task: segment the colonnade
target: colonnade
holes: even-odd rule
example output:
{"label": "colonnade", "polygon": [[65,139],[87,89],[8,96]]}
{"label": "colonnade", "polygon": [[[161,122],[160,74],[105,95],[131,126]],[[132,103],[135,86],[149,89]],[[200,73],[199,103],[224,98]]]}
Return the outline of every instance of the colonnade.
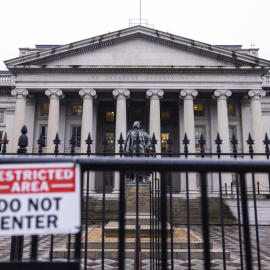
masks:
{"label": "colonnade", "polygon": [[[254,141],[254,152],[259,153],[264,151],[263,144],[263,132],[261,106],[261,98],[265,95],[265,91],[261,89],[257,89],[247,92],[251,102],[252,128],[252,134]],[[217,109],[218,131],[222,140],[222,152],[230,153],[228,116],[227,111],[227,100],[232,94],[231,90],[217,89],[213,92],[213,96],[217,101]],[[64,97],[62,89],[48,89],[44,92],[50,100],[48,122],[47,153],[52,153],[54,148],[53,141],[59,128],[59,115],[60,99]],[[186,133],[190,141],[189,146],[189,151],[195,154],[195,136],[194,113],[194,100],[198,95],[197,89],[184,89],[180,91],[179,98],[183,99],[184,113],[184,133]],[[89,133],[92,134],[93,130],[93,101],[97,96],[96,90],[91,88],[84,88],[79,90],[79,94],[83,100],[82,122],[81,135],[81,152],[86,153],[86,146],[85,141]],[[164,91],[160,89],[150,89],[146,91],[146,96],[150,101],[149,128],[149,135],[155,133],[157,140],[156,152],[161,152],[161,141],[160,100],[164,95]],[[116,110],[115,147],[116,153],[118,148],[117,140],[122,132],[124,140],[125,139],[127,130],[126,107],[126,102],[130,95],[129,89],[116,89],[111,93],[116,100]],[[11,94],[16,98],[14,128],[12,146],[12,151],[15,153],[18,147],[17,144],[20,134],[20,129],[26,122],[25,116],[26,104],[26,98],[30,90],[17,88],[12,90]],[[114,193],[119,192],[119,175],[115,174],[115,178]],[[196,189],[196,180],[191,176],[189,186],[191,190]]]}

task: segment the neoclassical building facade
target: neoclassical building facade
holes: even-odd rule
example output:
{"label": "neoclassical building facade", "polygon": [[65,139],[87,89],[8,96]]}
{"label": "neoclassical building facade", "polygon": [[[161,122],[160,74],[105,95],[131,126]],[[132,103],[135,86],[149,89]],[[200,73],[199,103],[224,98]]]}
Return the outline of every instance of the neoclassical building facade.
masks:
{"label": "neoclassical building facade", "polygon": [[[44,152],[52,153],[54,149],[53,141],[58,131],[61,142],[59,151],[69,153],[71,135],[75,135],[77,152],[86,153],[87,147],[85,141],[90,132],[93,141],[92,152],[102,152],[101,141],[105,133],[109,141],[109,152],[119,152],[117,141],[121,132],[125,140],[127,130],[131,129],[134,121],[141,121],[141,127],[151,135],[155,134],[157,141],[156,149],[158,153],[167,151],[167,141],[169,133],[174,142],[172,148],[175,153],[185,151],[182,141],[186,132],[189,142],[189,153],[199,153],[199,137],[202,133],[206,141],[205,150],[208,153],[216,152],[215,140],[218,132],[223,142],[221,146],[223,153],[231,153],[230,139],[234,133],[238,141],[238,153],[248,153],[246,141],[250,132],[254,140],[254,152],[264,152],[263,140],[266,132],[270,135],[270,100],[269,96],[270,84],[269,77],[270,61],[258,58],[258,49],[243,49],[239,46],[215,46],[141,26],[136,26],[61,46],[51,45],[37,45],[34,49],[20,48],[20,57],[5,61],[8,71],[0,72],[0,113],[3,119],[0,129],[3,135],[5,131],[9,139],[8,152],[16,152],[21,126],[27,124],[29,141],[28,152],[38,152],[37,141],[42,134],[44,145]],[[119,185],[117,175],[107,172],[107,190],[117,193]],[[185,184],[180,175],[172,175],[175,193],[185,189]],[[99,191],[101,174],[97,172],[91,186],[92,191]],[[190,189],[196,191],[198,184],[195,177],[190,177]],[[213,176],[209,181],[209,188],[215,191],[219,190]],[[263,185],[268,186],[267,180],[261,180]],[[231,182],[233,176],[222,180]]]}

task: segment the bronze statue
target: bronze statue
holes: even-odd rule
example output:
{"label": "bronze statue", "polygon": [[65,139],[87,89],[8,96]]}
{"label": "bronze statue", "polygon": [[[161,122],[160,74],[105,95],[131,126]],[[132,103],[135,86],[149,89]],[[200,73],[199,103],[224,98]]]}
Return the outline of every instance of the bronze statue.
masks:
{"label": "bronze statue", "polygon": [[[129,131],[128,130],[127,136],[124,147],[124,152],[128,154],[133,154],[130,156],[137,156],[142,157],[149,156],[144,154],[149,153],[151,153],[152,149],[151,138],[147,132],[146,132],[142,129],[140,129],[140,122],[136,121],[133,125],[133,129]],[[149,172],[127,172],[126,177],[133,180],[132,182],[135,183],[137,179],[142,179],[142,183],[146,183],[147,179],[151,173]]]}

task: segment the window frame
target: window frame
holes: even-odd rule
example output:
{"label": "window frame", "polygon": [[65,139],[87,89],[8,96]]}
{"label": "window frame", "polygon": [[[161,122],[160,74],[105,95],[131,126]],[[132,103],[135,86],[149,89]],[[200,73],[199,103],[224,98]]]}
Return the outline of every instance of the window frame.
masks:
{"label": "window frame", "polygon": [[[73,137],[73,133],[75,136],[76,143],[75,147],[77,148],[80,148],[81,146],[81,131],[82,127],[79,125],[72,125],[71,128],[71,134]],[[78,129],[76,128],[80,128],[80,135],[78,136],[77,132],[74,134],[74,129]],[[79,140],[78,138],[79,136]]]}
{"label": "window frame", "polygon": [[161,122],[164,123],[168,123],[170,120],[170,115],[171,117],[170,111],[161,111]]}
{"label": "window frame", "polygon": [[[229,141],[230,149],[234,148],[233,147],[232,143],[231,142],[232,136],[230,135],[232,135],[230,131],[233,130],[233,132],[235,136],[236,140],[237,138],[237,127],[233,125],[231,125],[233,126],[229,125]],[[237,145],[236,146],[237,148]]]}
{"label": "window frame", "polygon": [[[204,116],[204,104],[202,103],[197,103],[193,104],[194,115],[195,117],[199,117]],[[195,108],[195,106],[198,106],[198,109]],[[200,107],[202,108],[200,111]]]}
{"label": "window frame", "polygon": [[[206,142],[206,127],[204,126],[195,126],[194,130],[195,132],[195,144],[195,149],[200,149],[200,147],[199,143],[197,143],[196,142],[198,142],[198,140],[200,140],[200,134],[202,133],[205,140]],[[203,133],[202,131],[199,135],[199,138],[196,137],[196,129],[202,129]],[[206,144],[205,145],[206,147]]]}
{"label": "window frame", "polygon": [[[82,116],[83,106],[83,104],[79,103],[73,103],[72,106],[72,116]],[[79,107],[81,107],[81,112],[79,112]],[[77,109],[75,108],[77,105]]]}
{"label": "window frame", "polygon": [[[115,112],[113,111],[107,111],[106,109],[105,114],[105,122],[108,123],[115,123]],[[107,117],[107,114],[112,114],[110,116],[108,115]],[[113,120],[110,120],[111,119]]]}
{"label": "window frame", "polygon": [[[44,102],[41,104],[40,115],[41,116],[48,116],[49,114],[50,103],[48,102]],[[45,110],[44,106],[47,105],[47,107]]]}
{"label": "window frame", "polygon": [[[169,137],[169,132],[162,132],[161,135],[161,153],[167,153],[169,145],[168,146],[167,141]],[[165,148],[165,152],[163,149],[163,142],[164,142]],[[164,138],[166,135],[165,142],[163,141],[163,136]]]}
{"label": "window frame", "polygon": [[[40,128],[40,132],[42,135],[42,146],[43,148],[47,147],[47,143],[48,131],[48,125],[41,125]],[[43,134],[43,129],[44,127],[45,134]]]}
{"label": "window frame", "polygon": [[[235,104],[227,104],[227,113],[228,117],[235,117]],[[229,107],[232,106],[232,111],[231,109],[232,113],[230,116],[229,113],[230,110]]]}

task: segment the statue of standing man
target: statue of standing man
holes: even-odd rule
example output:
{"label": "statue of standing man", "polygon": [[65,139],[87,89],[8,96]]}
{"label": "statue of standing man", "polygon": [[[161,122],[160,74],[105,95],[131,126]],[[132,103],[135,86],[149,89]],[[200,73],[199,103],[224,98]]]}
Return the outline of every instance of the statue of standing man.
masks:
{"label": "statue of standing man", "polygon": [[[133,125],[133,129],[129,131],[128,130],[127,137],[125,142],[124,149],[125,153],[130,154],[136,154],[141,157],[145,157],[146,156],[141,154],[150,153],[152,152],[151,136],[150,138],[149,134],[142,129],[140,129],[140,122],[136,121]],[[142,182],[145,183],[151,173],[149,172],[127,172],[126,177],[133,180],[134,181],[131,182],[136,183],[137,180],[142,179]]]}

